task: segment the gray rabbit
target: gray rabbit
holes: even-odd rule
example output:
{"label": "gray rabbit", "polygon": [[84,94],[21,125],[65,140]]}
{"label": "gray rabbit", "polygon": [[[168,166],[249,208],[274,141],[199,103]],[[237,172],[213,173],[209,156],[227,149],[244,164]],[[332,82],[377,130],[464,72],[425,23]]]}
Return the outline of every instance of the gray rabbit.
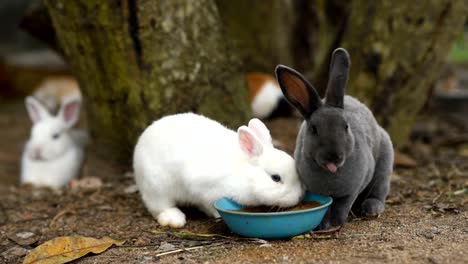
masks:
{"label": "gray rabbit", "polygon": [[296,141],[295,156],[297,169],[302,181],[310,191],[332,196],[334,200],[318,229],[326,229],[344,224],[351,209],[367,216],[376,216],[384,212],[385,200],[389,191],[393,162],[393,149],[391,139],[385,130],[379,126],[370,110],[358,100],[350,96],[345,96],[345,90],[347,83],[350,65],[350,59],[346,49],[338,48],[333,53],[331,61],[329,77],[325,99],[321,100],[315,89],[300,73],[286,66],[278,65],[276,69],[276,77],[287,100],[301,113],[305,120],[302,124]]}

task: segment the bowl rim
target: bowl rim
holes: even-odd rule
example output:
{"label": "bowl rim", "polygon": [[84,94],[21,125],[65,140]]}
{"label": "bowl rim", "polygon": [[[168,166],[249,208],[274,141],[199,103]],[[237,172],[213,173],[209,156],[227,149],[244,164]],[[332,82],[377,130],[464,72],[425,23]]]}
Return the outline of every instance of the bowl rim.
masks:
{"label": "bowl rim", "polygon": [[217,206],[218,201],[222,200],[223,199],[227,199],[234,202],[238,204],[237,202],[232,199],[225,197],[216,200],[213,205],[215,209],[224,213],[233,215],[254,216],[267,216],[286,215],[290,215],[301,214],[314,211],[318,211],[319,210],[330,206],[334,199],[330,196],[323,195],[316,193],[312,193],[314,194],[329,198],[329,202],[325,203],[320,206],[302,210],[289,211],[281,212],[254,212],[256,213],[248,212],[242,212],[235,210],[229,210],[221,208]]}

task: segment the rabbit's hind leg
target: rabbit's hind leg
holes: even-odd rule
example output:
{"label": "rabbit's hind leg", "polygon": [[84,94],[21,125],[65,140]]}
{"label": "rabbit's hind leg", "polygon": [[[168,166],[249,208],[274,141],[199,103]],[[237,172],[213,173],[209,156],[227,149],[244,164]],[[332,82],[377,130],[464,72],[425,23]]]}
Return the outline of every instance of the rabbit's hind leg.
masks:
{"label": "rabbit's hind leg", "polygon": [[369,216],[378,216],[384,211],[385,207],[385,200],[389,192],[390,186],[390,180],[392,172],[394,155],[393,151],[393,147],[391,143],[390,139],[385,132],[382,139],[381,146],[379,156],[377,160],[372,180],[364,192],[366,194],[367,194],[361,205],[361,210],[364,215]]}
{"label": "rabbit's hind leg", "polygon": [[174,228],[178,228],[183,227],[186,223],[186,217],[184,213],[180,209],[176,207],[176,202],[169,198],[167,194],[157,194],[154,192],[143,192],[142,198],[147,208],[151,214],[158,222],[162,226],[169,226]]}

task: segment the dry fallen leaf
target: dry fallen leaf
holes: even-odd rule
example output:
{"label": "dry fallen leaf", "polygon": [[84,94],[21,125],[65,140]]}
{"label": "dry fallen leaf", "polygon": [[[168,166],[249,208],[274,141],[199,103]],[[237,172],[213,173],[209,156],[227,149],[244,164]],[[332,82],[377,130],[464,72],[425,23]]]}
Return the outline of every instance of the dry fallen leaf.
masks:
{"label": "dry fallen leaf", "polygon": [[103,185],[103,183],[101,179],[97,177],[90,176],[79,179],[73,179],[69,184],[71,189],[73,190],[77,190],[79,189],[84,190],[88,190],[90,191],[100,189]]}
{"label": "dry fallen leaf", "polygon": [[103,252],[114,244],[121,245],[126,241],[119,241],[107,237],[100,239],[89,237],[85,237],[77,235],[72,236],[57,237],[40,245],[31,251],[26,257],[23,262],[23,264],[28,264],[32,263],[37,264],[56,264],[65,263],[79,258],[91,252],[97,254]]}
{"label": "dry fallen leaf", "polygon": [[298,235],[291,238],[291,240],[299,240],[312,238],[313,237],[309,234],[300,234],[302,235]]}
{"label": "dry fallen leaf", "polygon": [[408,155],[405,154],[395,150],[394,163],[396,166],[409,167],[413,167],[417,166],[417,162],[412,158]]}

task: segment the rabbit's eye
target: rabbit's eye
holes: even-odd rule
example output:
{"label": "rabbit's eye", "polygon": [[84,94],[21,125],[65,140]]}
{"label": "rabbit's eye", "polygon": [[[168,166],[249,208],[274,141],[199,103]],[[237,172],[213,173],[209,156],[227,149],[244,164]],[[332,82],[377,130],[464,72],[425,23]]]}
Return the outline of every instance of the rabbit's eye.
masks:
{"label": "rabbit's eye", "polygon": [[315,136],[316,135],[318,134],[317,127],[314,125],[312,125],[312,132]]}
{"label": "rabbit's eye", "polygon": [[272,174],[274,175],[271,175],[271,179],[275,182],[280,182],[281,180],[281,176],[276,174]]}
{"label": "rabbit's eye", "polygon": [[349,128],[348,124],[345,125],[345,130],[347,131]]}
{"label": "rabbit's eye", "polygon": [[58,139],[60,137],[60,133],[54,133],[52,136],[53,139]]}

